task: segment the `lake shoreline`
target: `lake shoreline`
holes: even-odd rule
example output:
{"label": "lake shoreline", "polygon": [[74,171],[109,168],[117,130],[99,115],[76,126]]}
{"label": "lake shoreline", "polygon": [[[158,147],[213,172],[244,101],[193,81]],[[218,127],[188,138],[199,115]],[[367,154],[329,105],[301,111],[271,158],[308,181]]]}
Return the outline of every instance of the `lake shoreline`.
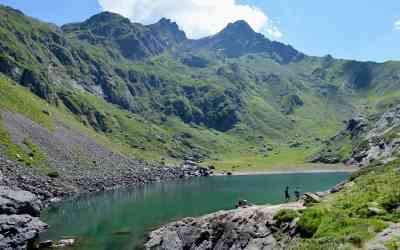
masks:
{"label": "lake shoreline", "polygon": [[353,173],[360,169],[352,167],[351,167],[347,168],[333,169],[310,169],[288,170],[276,170],[254,171],[245,171],[247,170],[239,171],[233,171],[219,172],[212,175],[215,176],[226,176],[228,172],[232,173],[232,176],[245,176],[264,175],[268,175],[289,174],[303,174],[324,173]]}

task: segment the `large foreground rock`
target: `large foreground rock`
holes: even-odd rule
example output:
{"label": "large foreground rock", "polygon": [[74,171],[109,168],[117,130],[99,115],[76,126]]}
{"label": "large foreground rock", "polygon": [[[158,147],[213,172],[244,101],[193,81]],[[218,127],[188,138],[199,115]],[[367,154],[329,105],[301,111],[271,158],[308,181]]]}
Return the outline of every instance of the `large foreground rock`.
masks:
{"label": "large foreground rock", "polygon": [[238,249],[253,250],[283,249],[273,234],[274,215],[281,209],[303,209],[302,203],[287,204],[274,206],[256,206],[228,211],[222,211],[199,218],[187,218],[177,222],[172,223],[155,231],[150,234],[149,239],[145,246],[146,250],[173,250],[194,249],[198,250],[213,249],[219,249],[240,250]]}
{"label": "large foreground rock", "polygon": [[13,214],[25,214],[37,217],[40,215],[40,211],[42,204],[40,200],[33,194],[29,192],[20,190],[13,190],[8,187],[4,186],[0,186],[0,214],[12,215]]}
{"label": "large foreground rock", "polygon": [[40,232],[47,229],[47,225],[42,222],[37,218],[26,215],[0,215],[0,249],[5,250],[23,250],[27,249],[30,244],[36,239]]}
{"label": "large foreground rock", "polygon": [[17,189],[12,189],[6,186],[0,186],[0,250],[24,250],[28,248],[39,235],[39,233],[47,229],[47,225],[40,221],[39,217],[42,206],[41,202],[37,197],[37,196],[29,192]]}

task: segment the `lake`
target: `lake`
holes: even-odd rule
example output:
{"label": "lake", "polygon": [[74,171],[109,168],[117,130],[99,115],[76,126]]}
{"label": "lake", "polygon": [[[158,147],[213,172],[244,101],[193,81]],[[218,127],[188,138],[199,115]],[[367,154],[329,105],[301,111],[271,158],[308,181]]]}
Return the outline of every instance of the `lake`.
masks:
{"label": "lake", "polygon": [[150,231],[162,225],[185,217],[202,215],[224,209],[233,209],[238,199],[245,199],[256,204],[276,204],[284,202],[284,190],[287,184],[291,187],[292,192],[296,186],[303,192],[325,191],[348,177],[350,173],[303,173],[301,174],[285,174],[242,176],[228,176],[201,178],[164,183],[158,183],[127,189],[120,190],[93,195],[84,196],[74,200],[66,201],[43,212],[42,220],[51,225],[50,230],[42,235],[41,239],[77,238],[79,243],[72,249],[81,250],[127,250],[140,249]]}

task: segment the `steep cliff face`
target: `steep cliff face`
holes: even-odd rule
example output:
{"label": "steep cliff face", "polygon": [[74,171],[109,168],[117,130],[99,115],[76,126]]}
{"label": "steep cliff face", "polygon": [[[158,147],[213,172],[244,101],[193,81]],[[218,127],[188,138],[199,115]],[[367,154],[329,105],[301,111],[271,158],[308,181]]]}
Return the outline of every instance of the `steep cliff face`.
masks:
{"label": "steep cliff face", "polygon": [[335,163],[341,161],[350,164],[360,166],[367,166],[373,163],[380,163],[385,164],[391,161],[398,160],[400,148],[400,107],[398,105],[388,110],[371,115],[365,118],[360,117],[354,118],[348,121],[346,129],[325,142],[326,146],[323,150],[315,155],[312,161],[317,162]]}

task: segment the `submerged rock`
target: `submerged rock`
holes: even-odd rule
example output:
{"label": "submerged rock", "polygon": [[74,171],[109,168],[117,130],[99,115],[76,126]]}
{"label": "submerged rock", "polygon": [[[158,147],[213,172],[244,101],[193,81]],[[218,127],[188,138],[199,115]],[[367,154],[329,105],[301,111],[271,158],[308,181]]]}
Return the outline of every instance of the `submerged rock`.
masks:
{"label": "submerged rock", "polygon": [[254,205],[249,202],[250,201],[244,200],[239,200],[235,206],[237,208],[245,208],[253,206]]}
{"label": "submerged rock", "polygon": [[54,249],[60,248],[64,248],[73,246],[75,243],[75,239],[61,239],[63,240],[56,241],[50,240],[44,241],[39,243],[37,247],[39,249],[47,249],[56,248]]}

